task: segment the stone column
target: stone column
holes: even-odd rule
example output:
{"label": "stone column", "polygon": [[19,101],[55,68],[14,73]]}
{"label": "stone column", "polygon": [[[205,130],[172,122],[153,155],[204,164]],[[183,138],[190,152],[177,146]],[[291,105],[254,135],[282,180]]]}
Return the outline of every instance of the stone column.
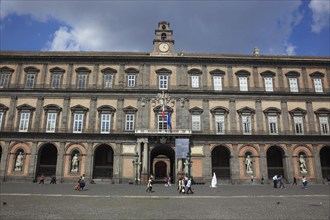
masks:
{"label": "stone column", "polygon": [[116,143],[116,148],[114,154],[113,172],[113,182],[119,184],[120,182],[120,178],[122,175],[122,160],[121,162],[122,155],[121,157],[122,152],[122,148],[121,143]]}
{"label": "stone column", "polygon": [[98,133],[94,131],[100,131],[98,130],[100,129],[95,126],[99,123],[97,123],[97,97],[92,97],[90,103],[89,119],[88,128],[88,133]]}
{"label": "stone column", "polygon": [[265,133],[264,126],[264,122],[263,118],[264,119],[262,110],[262,106],[261,99],[260,101],[259,99],[255,101],[256,112],[257,126],[257,135],[261,135]]}
{"label": "stone column", "polygon": [[268,180],[268,172],[267,161],[267,157],[265,149],[265,145],[263,144],[259,144],[260,150],[260,156],[259,154],[260,160],[260,167],[259,165],[260,169],[261,177],[265,177],[264,178],[267,184]]}
{"label": "stone column", "polygon": [[282,134],[284,133],[285,135],[290,134],[289,123],[289,114],[288,110],[287,101],[285,100],[281,100],[281,109],[282,115],[281,113],[282,119],[282,126],[283,124],[282,128],[283,128]]}
{"label": "stone column", "polygon": [[[316,144],[314,144],[312,145],[313,149],[313,156],[314,162],[313,167],[314,165],[315,179],[316,183],[323,183],[322,169],[321,164],[319,153],[318,145]],[[309,163],[311,162],[309,161],[308,161]]]}
{"label": "stone column", "polygon": [[5,141],[5,145],[3,146],[1,158],[0,169],[0,177],[1,175],[0,181],[6,182],[4,181],[6,181],[6,175],[8,167],[8,159],[10,154],[9,153],[10,141]]}
{"label": "stone column", "polygon": [[202,125],[202,129],[203,133],[209,133],[210,131],[210,125],[209,112],[210,114],[209,105],[209,100],[207,99],[203,99],[203,104],[202,102],[204,113],[203,111],[203,115],[202,120],[203,120]]}
{"label": "stone column", "polygon": [[46,80],[47,72],[48,68],[48,64],[46,63],[47,64],[43,64],[41,74],[41,81],[40,79],[41,83],[40,88],[46,88],[47,85]]}
{"label": "stone column", "polygon": [[240,170],[239,163],[238,152],[238,148],[237,144],[233,144],[232,147],[232,149],[230,161],[230,165],[231,179],[232,183],[236,184],[240,182]]}
{"label": "stone column", "polygon": [[236,106],[235,99],[230,99],[229,102],[229,109],[230,129],[232,132],[232,134],[236,134],[238,133],[236,121]]}
{"label": "stone column", "polygon": [[37,164],[38,152],[37,147],[38,143],[37,142],[33,142],[31,147],[31,151],[29,163],[28,168],[28,177],[29,175],[32,179],[32,181],[37,182],[37,172],[36,174],[37,168]]}
{"label": "stone column", "polygon": [[7,122],[7,126],[6,130],[9,131],[14,131],[14,127],[15,127],[14,125],[15,117],[17,102],[17,96],[12,96],[10,102],[10,104],[8,113]]}
{"label": "stone column", "polygon": [[[44,101],[44,97],[38,97],[36,106],[35,117],[34,123],[33,130],[37,132],[44,131],[43,128],[44,130],[44,124],[41,124],[41,119],[43,115],[43,109]],[[46,117],[45,120],[47,120]]]}
{"label": "stone column", "polygon": [[85,172],[86,178],[90,180],[91,183],[92,181],[92,179],[93,175],[92,177],[93,173],[92,175],[93,167],[93,143],[88,143],[88,145],[86,157]]}
{"label": "stone column", "polygon": [[60,179],[61,184],[63,181],[64,162],[65,152],[65,145],[64,143],[60,143],[59,150],[58,148],[58,153],[56,165],[56,179]]}
{"label": "stone column", "polygon": [[286,144],[287,150],[285,160],[285,171],[284,173],[285,177],[283,178],[286,178],[288,182],[292,182],[291,181],[293,178],[294,174],[293,165],[293,161],[292,148],[291,144]]}
{"label": "stone column", "polygon": [[308,129],[309,134],[314,135],[312,134],[316,134],[315,122],[314,117],[313,106],[312,101],[308,100],[307,102],[306,100],[306,105],[307,113],[308,123],[305,123],[310,126],[306,126]]}
{"label": "stone column", "polygon": [[68,130],[68,124],[70,113],[70,97],[64,97],[63,103],[63,107],[61,123],[62,127],[61,129],[62,133],[66,133]]}
{"label": "stone column", "polygon": [[143,152],[143,156],[142,169],[141,180],[141,184],[147,184],[149,173],[148,165],[149,163],[149,146],[148,139],[146,138],[144,139]]}
{"label": "stone column", "polygon": [[[134,166],[138,166],[137,170],[138,174],[137,176],[138,178],[138,182],[142,181],[141,180],[141,170],[142,160],[141,162],[142,156],[142,150],[141,148],[142,140],[139,140],[138,138],[138,142],[136,144],[136,151],[138,154],[138,163],[140,164]],[[134,158],[134,163],[136,159],[137,158]]]}

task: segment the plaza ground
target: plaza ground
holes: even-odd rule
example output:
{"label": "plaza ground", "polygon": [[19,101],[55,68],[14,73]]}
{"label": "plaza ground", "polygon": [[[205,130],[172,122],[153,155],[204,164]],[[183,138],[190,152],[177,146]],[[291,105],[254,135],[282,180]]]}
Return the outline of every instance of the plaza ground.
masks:
{"label": "plaza ground", "polygon": [[296,186],[286,185],[286,189],[274,189],[271,184],[263,185],[219,185],[215,189],[207,185],[193,185],[194,194],[179,194],[176,190],[176,186],[166,187],[162,184],[154,184],[154,193],[146,193],[146,186],[123,184],[116,185],[112,184],[87,184],[85,191],[76,191],[73,184],[40,185],[36,183],[17,183],[1,182],[1,196],[0,203],[1,212],[0,216],[2,220],[9,219],[325,219],[330,220],[330,187],[326,185],[310,185],[305,191],[300,185]]}

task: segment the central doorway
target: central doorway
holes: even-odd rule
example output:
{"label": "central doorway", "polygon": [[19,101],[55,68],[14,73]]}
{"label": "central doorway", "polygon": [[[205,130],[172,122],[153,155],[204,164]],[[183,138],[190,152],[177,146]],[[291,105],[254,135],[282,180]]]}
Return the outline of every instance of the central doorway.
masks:
{"label": "central doorway", "polygon": [[113,175],[113,166],[114,152],[112,148],[108,145],[106,144],[102,144],[96,148],[94,155],[94,160],[93,175],[93,179],[112,179]]}
{"label": "central doorway", "polygon": [[171,146],[166,145],[162,145],[156,147],[152,149],[150,156],[150,174],[154,175],[156,184],[157,183],[163,183],[165,178],[168,176],[171,177],[172,182],[176,181],[175,180],[174,178],[175,170],[175,153]]}

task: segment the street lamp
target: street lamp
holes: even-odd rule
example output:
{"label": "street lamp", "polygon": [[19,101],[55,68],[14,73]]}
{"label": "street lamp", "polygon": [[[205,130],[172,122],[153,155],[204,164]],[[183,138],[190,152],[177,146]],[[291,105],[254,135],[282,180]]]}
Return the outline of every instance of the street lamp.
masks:
{"label": "street lamp", "polygon": [[134,162],[134,160],[132,161],[133,165],[135,165],[136,170],[135,171],[135,175],[136,173],[135,178],[135,185],[138,185],[139,181],[138,180],[138,168],[140,164],[141,166],[141,162],[138,161],[139,155],[136,151],[136,153],[134,157],[136,158]]}
{"label": "street lamp", "polygon": [[188,178],[191,178],[191,166],[193,162],[191,160],[191,155],[189,151],[187,154],[187,158],[185,164],[187,167],[188,165]]}

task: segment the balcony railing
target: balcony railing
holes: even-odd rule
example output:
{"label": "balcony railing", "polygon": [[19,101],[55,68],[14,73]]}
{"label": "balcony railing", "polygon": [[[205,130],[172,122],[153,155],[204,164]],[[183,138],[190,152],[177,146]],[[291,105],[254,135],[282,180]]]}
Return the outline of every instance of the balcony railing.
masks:
{"label": "balcony railing", "polygon": [[192,133],[190,129],[163,129],[165,130],[159,129],[136,129],[135,132],[137,134],[185,134],[190,135]]}

